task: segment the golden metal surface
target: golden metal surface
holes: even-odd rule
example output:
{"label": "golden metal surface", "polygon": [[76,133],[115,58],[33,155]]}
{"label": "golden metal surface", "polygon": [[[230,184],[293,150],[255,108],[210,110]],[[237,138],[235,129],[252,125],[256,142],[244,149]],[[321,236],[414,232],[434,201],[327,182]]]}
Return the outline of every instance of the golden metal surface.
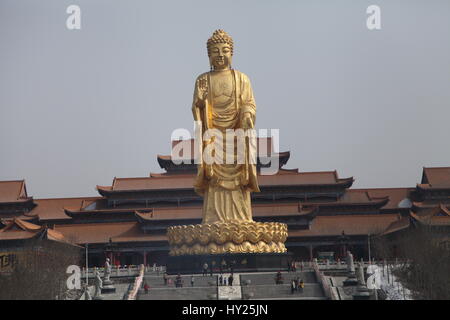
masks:
{"label": "golden metal surface", "polygon": [[168,228],[168,240],[171,247],[170,255],[174,256],[178,255],[238,253],[280,253],[287,252],[284,243],[287,237],[287,224],[277,223],[248,222],[236,221],[229,221],[227,222],[218,222],[210,224],[203,224],[176,226]]}
{"label": "golden metal surface", "polygon": [[[168,228],[168,236],[171,247],[170,255],[183,255],[237,253],[278,253],[287,252],[284,243],[287,237],[287,225],[279,223],[266,223],[254,222],[252,217],[250,192],[260,192],[258,184],[256,165],[249,160],[250,146],[247,138],[244,147],[244,163],[207,163],[202,156],[194,185],[195,191],[203,197],[203,209],[202,224],[178,226]],[[214,129],[224,133],[230,129],[254,129],[256,117],[256,106],[250,81],[244,73],[231,68],[231,64],[234,46],[232,38],[222,30],[216,30],[207,42],[207,47],[211,70],[198,76],[195,85],[192,109],[194,120],[201,122],[203,134],[206,130]],[[201,140],[198,147],[203,153],[213,140]],[[237,152],[234,148],[234,159],[237,159]]]}
{"label": "golden metal surface", "polygon": [[[245,74],[237,70],[231,69],[231,63],[233,51],[233,41],[229,35],[222,30],[216,30],[207,43],[208,53],[212,70],[199,76],[196,81],[192,108],[194,120],[202,122],[203,131],[211,129],[215,129],[225,133],[227,129],[253,129],[256,118],[256,106],[250,81]],[[230,220],[253,221],[252,216],[250,198],[250,192],[259,192],[257,178],[256,165],[248,162],[249,145],[246,141],[244,154],[245,163],[223,164],[215,163],[209,164],[202,160],[198,167],[198,171],[194,187],[197,193],[204,197],[203,216],[202,223],[213,223],[219,221],[224,222]],[[207,148],[209,141],[201,141],[199,146],[203,151]]]}

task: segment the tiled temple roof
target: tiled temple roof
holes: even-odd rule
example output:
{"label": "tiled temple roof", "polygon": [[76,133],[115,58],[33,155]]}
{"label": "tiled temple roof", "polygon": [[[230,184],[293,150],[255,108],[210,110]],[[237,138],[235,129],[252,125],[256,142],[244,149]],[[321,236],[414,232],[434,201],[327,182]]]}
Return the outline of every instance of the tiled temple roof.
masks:
{"label": "tiled temple roof", "polygon": [[[143,220],[149,221],[187,219],[202,219],[202,207],[200,206],[190,207],[157,208],[156,208],[149,212],[145,213],[138,210],[136,211],[136,215]],[[313,214],[316,208],[314,207],[308,207],[300,206],[296,203],[280,203],[276,204],[253,204],[252,207],[253,217],[256,218],[260,217],[283,216],[305,216]]]}
{"label": "tiled temple roof", "polygon": [[[134,191],[159,190],[176,189],[193,189],[195,174],[163,175],[156,175],[154,174],[149,177],[125,178],[114,178],[112,186],[96,186],[101,194],[115,193],[119,192]],[[268,186],[296,186],[300,185],[305,186],[334,185],[346,185],[350,186],[354,181],[352,177],[348,178],[339,178],[336,171],[308,172],[301,172],[289,170],[285,170],[275,175],[258,175],[258,182],[261,187]]]}
{"label": "tiled temple roof", "polygon": [[315,217],[309,230],[299,230],[289,231],[289,237],[295,237],[340,236],[343,230],[346,235],[359,235],[378,234],[384,230],[393,222],[398,219],[398,215],[394,214],[386,214],[382,215],[351,215],[329,216],[319,216]]}
{"label": "tiled temple roof", "polygon": [[27,201],[31,198],[27,196],[25,180],[16,180],[14,181],[0,181],[0,203],[4,203],[21,202]]}
{"label": "tiled temple roof", "polygon": [[450,167],[424,167],[423,170],[422,179],[420,184],[417,184],[417,188],[425,190],[430,189],[450,189]]}
{"label": "tiled temple roof", "polygon": [[0,240],[21,240],[35,238],[39,237],[43,237],[47,239],[61,242],[70,243],[64,236],[63,234],[53,229],[48,228],[44,226],[37,225],[15,218],[8,223],[4,228],[0,229]]}
{"label": "tiled temple roof", "polygon": [[73,225],[60,225],[56,227],[56,230],[61,233],[66,237],[70,239],[74,239],[78,244],[108,243],[110,238],[114,242],[146,241],[166,241],[167,239],[165,235],[157,234],[144,234],[139,228],[139,222],[122,222],[120,223],[96,223]]}
{"label": "tiled temple roof", "polygon": [[87,197],[83,198],[79,197],[77,198],[65,198],[43,199],[36,199],[34,200],[37,205],[32,211],[34,215],[38,216],[40,221],[61,220],[70,220],[71,218],[65,214],[65,208],[68,207],[82,208],[83,203],[86,201],[91,201],[102,198],[98,197]]}
{"label": "tiled temple roof", "polygon": [[381,235],[385,235],[393,233],[401,230],[406,229],[410,227],[410,217],[403,217],[399,215],[397,220],[393,221],[381,234]]}

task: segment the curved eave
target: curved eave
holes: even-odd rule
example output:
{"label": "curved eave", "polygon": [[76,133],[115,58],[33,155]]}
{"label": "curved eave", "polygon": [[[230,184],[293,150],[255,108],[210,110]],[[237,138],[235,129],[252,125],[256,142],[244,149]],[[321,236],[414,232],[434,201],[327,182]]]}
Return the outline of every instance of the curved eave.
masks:
{"label": "curved eave", "polygon": [[425,191],[437,191],[446,190],[450,190],[450,186],[444,187],[445,186],[433,187],[432,185],[426,184],[427,185],[421,184],[417,184],[416,187],[418,190]]}
{"label": "curved eave", "polygon": [[[182,191],[194,191],[194,186],[187,188],[167,188],[141,189],[119,190],[110,190],[98,188],[98,192],[104,197],[108,198],[110,196],[117,194],[145,193],[154,192]],[[286,188],[299,187],[303,188],[320,187],[327,188],[332,187],[336,187],[349,188],[353,182],[353,180],[349,181],[340,182],[333,184],[292,184],[286,185],[282,184],[260,185],[260,188],[264,189],[267,188]]]}
{"label": "curved eave", "polygon": [[138,222],[153,221],[153,219],[152,217],[148,217],[145,215],[153,212],[153,210],[148,211],[150,212],[140,212],[139,210],[135,210],[134,213],[138,221]]}
{"label": "curved eave", "polygon": [[350,181],[348,180],[344,181],[339,181],[335,183],[318,183],[298,184],[283,184],[259,185],[260,187],[265,188],[277,187],[281,188],[298,187],[306,188],[317,187],[338,187],[349,188],[353,182],[353,180]]}
{"label": "curved eave", "polygon": [[192,188],[182,188],[156,189],[143,189],[123,190],[99,190],[99,193],[103,196],[107,198],[107,197],[115,194],[132,193],[140,193],[157,192],[178,191],[185,191],[194,190],[193,186]]}
{"label": "curved eave", "polygon": [[279,153],[280,164],[279,166],[280,168],[286,164],[290,158],[290,151],[286,151],[286,152]]}
{"label": "curved eave", "polygon": [[425,203],[421,201],[412,201],[412,206],[414,207],[421,208],[425,208],[434,207],[438,204],[433,204]]}
{"label": "curved eave", "polygon": [[279,168],[280,168],[286,164],[290,158],[290,151],[284,151],[286,152],[274,153],[268,156],[262,157],[258,156],[257,159],[257,163],[261,165],[263,164],[260,161],[261,158],[267,159],[268,158],[273,158],[278,157],[279,161]]}
{"label": "curved eave", "polygon": [[306,218],[310,220],[311,220],[316,217],[319,211],[319,206],[313,206],[312,208],[306,209],[299,207],[299,216],[302,217]]}
{"label": "curved eave", "polygon": [[[175,165],[172,160],[171,157],[172,156],[157,155],[157,159],[158,163],[163,170],[164,168],[167,172],[167,168],[168,168]],[[190,166],[195,165],[193,159],[184,159],[183,160],[191,163],[184,163],[179,166],[184,165],[184,166],[188,165]]]}
{"label": "curved eave", "polygon": [[[0,226],[6,227],[9,224],[15,219],[19,219],[23,221],[36,224],[39,220],[37,216],[32,216],[30,217],[24,216],[20,217],[2,218],[0,218]],[[1,227],[0,229],[2,229]]]}
{"label": "curved eave", "polygon": [[0,205],[19,204],[19,203],[22,204],[28,203],[32,204],[34,203],[33,198],[34,197],[28,197],[24,199],[19,199],[11,201],[1,202],[0,201]]}
{"label": "curved eave", "polygon": [[109,190],[103,187],[99,186],[97,186],[97,190],[99,193],[101,195],[105,197],[106,197],[106,195],[110,194],[112,188],[110,189]]}
{"label": "curved eave", "polygon": [[413,212],[410,212],[410,216],[417,222],[421,224],[431,224],[431,216],[427,216],[421,217]]}
{"label": "curved eave", "polygon": [[382,236],[390,234],[409,228],[411,223],[410,222],[410,217],[404,217],[399,220],[392,222],[384,231],[379,234],[379,236]]}
{"label": "curved eave", "polygon": [[[85,215],[102,214],[104,215],[109,214],[116,214],[120,213],[127,214],[135,214],[136,210],[135,208],[131,209],[117,209],[97,210],[88,210],[84,211],[67,209],[68,208],[64,208],[64,211],[68,216],[73,218],[73,217]],[[141,208],[140,211],[146,211],[151,212],[152,210],[148,208]]]}
{"label": "curved eave", "polygon": [[77,211],[73,211],[68,209],[64,209],[64,213],[68,216],[72,218],[73,218],[74,214],[76,214]]}
{"label": "curved eave", "polygon": [[381,208],[389,202],[389,197],[385,197],[382,199],[378,200],[374,200],[366,202],[344,202],[338,203],[340,202],[328,203],[324,203],[314,204],[316,205],[320,208],[321,207],[339,207],[352,206],[350,207],[357,206],[376,206],[377,208]]}
{"label": "curved eave", "polygon": [[[284,152],[276,153],[269,155],[271,156],[263,157],[257,157],[257,163],[261,165],[260,158],[271,158],[278,157],[279,159],[279,166],[280,168],[285,165],[288,161],[290,157],[290,151],[286,151]],[[174,165],[173,160],[172,162],[171,156],[159,155],[157,155],[157,161],[161,168],[167,170],[167,168]],[[190,163],[183,163],[183,165],[187,165],[191,166],[195,164],[193,160],[195,159],[185,159],[185,161],[190,161]]]}
{"label": "curved eave", "polygon": [[349,188],[353,185],[354,181],[355,181],[353,177],[348,177],[350,178],[345,178],[337,179],[337,184],[346,187],[344,188]]}

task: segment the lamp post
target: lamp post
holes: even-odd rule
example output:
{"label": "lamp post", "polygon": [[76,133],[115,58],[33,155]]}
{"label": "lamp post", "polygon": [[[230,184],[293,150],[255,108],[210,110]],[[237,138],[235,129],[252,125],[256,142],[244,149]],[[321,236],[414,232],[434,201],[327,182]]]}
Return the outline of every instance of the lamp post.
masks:
{"label": "lamp post", "polygon": [[88,267],[89,269],[88,264],[88,244],[87,242],[85,247],[86,263],[86,285],[88,285],[88,278],[89,280],[88,271]]}
{"label": "lamp post", "polygon": [[340,246],[341,254],[340,252],[341,258],[345,258],[346,257],[347,245],[349,238],[345,233],[343,230],[342,233],[340,237],[338,239]]}
{"label": "lamp post", "polygon": [[369,264],[371,264],[371,255],[370,240],[370,232],[368,235],[368,254]]}
{"label": "lamp post", "polygon": [[107,257],[110,258],[110,261],[113,266],[114,264],[114,249],[116,245],[115,243],[114,245],[111,238],[109,238],[109,242],[108,243],[105,247],[105,252]]}

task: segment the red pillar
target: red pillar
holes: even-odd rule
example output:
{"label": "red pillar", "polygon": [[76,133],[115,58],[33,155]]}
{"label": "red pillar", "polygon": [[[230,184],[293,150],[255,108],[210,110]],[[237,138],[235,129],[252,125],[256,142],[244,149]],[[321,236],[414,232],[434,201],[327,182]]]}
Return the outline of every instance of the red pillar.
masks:
{"label": "red pillar", "polygon": [[143,254],[143,265],[146,266],[147,264],[147,252],[145,251],[141,254]]}

